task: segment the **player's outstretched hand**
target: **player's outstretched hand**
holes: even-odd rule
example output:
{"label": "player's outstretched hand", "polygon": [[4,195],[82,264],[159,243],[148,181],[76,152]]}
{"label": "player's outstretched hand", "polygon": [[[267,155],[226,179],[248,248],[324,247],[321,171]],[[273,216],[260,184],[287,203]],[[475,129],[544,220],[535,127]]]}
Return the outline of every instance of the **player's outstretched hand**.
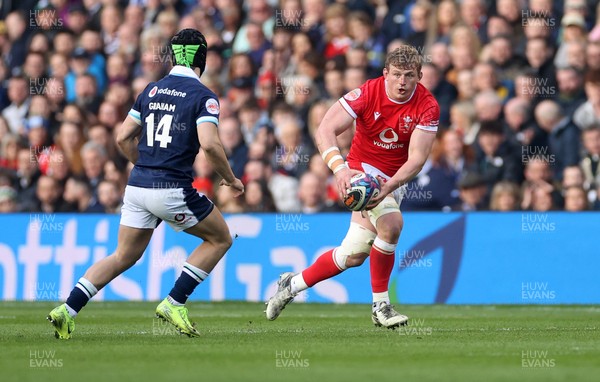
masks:
{"label": "player's outstretched hand", "polygon": [[394,191],[390,183],[388,183],[386,179],[378,175],[377,178],[379,181],[381,187],[380,192],[376,197],[371,198],[365,210],[370,210],[374,208],[389,194]]}
{"label": "player's outstretched hand", "polygon": [[338,190],[341,199],[343,200],[347,195],[347,191],[352,186],[350,181],[353,176],[361,173],[362,172],[347,168],[342,170],[341,170],[334,175],[335,177]]}
{"label": "player's outstretched hand", "polygon": [[220,186],[228,186],[233,188],[234,192],[234,196],[237,197],[243,194],[244,192],[244,187],[243,183],[238,179],[236,177],[234,181],[230,183],[223,179],[220,182]]}

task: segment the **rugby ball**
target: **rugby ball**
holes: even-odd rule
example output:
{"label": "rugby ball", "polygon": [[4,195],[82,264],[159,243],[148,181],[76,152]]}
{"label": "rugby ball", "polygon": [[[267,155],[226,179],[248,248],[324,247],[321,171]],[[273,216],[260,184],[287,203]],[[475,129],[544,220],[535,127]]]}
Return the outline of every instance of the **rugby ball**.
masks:
{"label": "rugby ball", "polygon": [[344,204],[349,210],[356,211],[360,211],[364,210],[371,199],[379,194],[380,190],[381,190],[379,180],[370,174],[362,173],[353,176],[351,179],[351,186],[347,191],[347,195],[344,200]]}

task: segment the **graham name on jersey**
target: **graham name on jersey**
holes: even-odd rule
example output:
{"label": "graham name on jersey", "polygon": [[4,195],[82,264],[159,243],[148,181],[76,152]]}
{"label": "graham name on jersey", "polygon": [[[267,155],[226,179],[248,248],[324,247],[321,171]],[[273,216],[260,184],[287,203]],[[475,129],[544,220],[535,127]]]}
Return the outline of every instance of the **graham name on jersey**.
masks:
{"label": "graham name on jersey", "polygon": [[160,110],[172,112],[174,111],[176,106],[173,104],[157,102],[150,102],[149,105],[149,109],[152,110]]}

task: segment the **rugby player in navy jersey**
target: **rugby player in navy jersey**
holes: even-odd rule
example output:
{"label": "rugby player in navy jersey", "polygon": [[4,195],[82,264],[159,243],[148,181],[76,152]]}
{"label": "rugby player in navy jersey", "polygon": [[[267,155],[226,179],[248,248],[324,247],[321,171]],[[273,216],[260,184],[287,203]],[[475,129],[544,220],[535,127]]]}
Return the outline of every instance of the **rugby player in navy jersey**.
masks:
{"label": "rugby player in navy jersey", "polygon": [[192,167],[200,146],[222,179],[220,185],[232,187],[237,197],[244,192],[244,185],[234,175],[229,165],[217,132],[219,109],[218,97],[199,80],[205,67],[207,48],[205,37],[198,30],[186,29],[177,33],[170,41],[171,57],[173,67],[169,74],[157,82],[150,83],[138,97],[118,133],[117,142],[122,151],[134,165],[125,192],[116,251],[90,267],[72,290],[65,303],[52,310],[47,317],[54,327],[56,338],[69,339],[74,329],[74,318],[93,296],[112,280],[134,265],[143,254],[152,236],[153,231],[163,220],[176,231],[182,231],[200,238],[204,241],[193,251],[184,264],[182,272],[169,294],[156,308],[156,315],[174,326],[182,334],[194,337],[200,334],[190,321],[185,303],[194,290],[208,275],[230,247],[232,243],[231,235],[222,215],[210,200],[192,187],[193,175]]}

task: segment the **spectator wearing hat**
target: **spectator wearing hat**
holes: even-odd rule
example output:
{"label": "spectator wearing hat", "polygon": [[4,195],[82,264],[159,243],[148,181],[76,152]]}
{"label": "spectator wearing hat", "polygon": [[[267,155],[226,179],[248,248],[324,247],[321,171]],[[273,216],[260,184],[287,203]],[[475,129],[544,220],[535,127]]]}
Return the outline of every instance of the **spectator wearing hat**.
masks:
{"label": "spectator wearing hat", "polygon": [[4,185],[0,187],[0,213],[11,213],[18,212],[17,197],[17,193],[13,188],[9,186]]}
{"label": "spectator wearing hat", "polygon": [[66,101],[70,103],[75,102],[78,98],[76,87],[77,78],[86,74],[92,75],[94,79],[96,89],[96,95],[101,95],[106,85],[106,80],[103,67],[101,70],[98,66],[91,66],[91,54],[81,47],[76,47],[71,54],[70,66],[72,69],[65,78]]}
{"label": "spectator wearing hat", "polygon": [[584,17],[577,13],[571,12],[564,15],[561,21],[562,31],[562,40],[559,46],[554,59],[554,63],[557,68],[563,68],[568,66],[568,56],[569,44],[575,42],[586,42],[587,38],[587,31]]}
{"label": "spectator wearing hat", "polygon": [[585,181],[593,189],[600,187],[600,123],[598,123],[589,127],[581,132],[582,136],[582,143],[585,153],[580,163],[580,166],[583,172]]}
{"label": "spectator wearing hat", "polygon": [[510,181],[517,182],[521,180],[522,174],[512,147],[505,137],[502,125],[499,121],[487,121],[482,123],[477,138],[475,167],[476,171],[481,177],[486,184],[488,189],[488,195],[490,194],[495,183],[502,181]]}
{"label": "spectator wearing hat", "polygon": [[478,173],[467,171],[462,175],[457,184],[459,191],[460,202],[451,208],[452,211],[474,211],[485,210],[486,203],[485,202],[485,197],[487,190],[486,183]]}

